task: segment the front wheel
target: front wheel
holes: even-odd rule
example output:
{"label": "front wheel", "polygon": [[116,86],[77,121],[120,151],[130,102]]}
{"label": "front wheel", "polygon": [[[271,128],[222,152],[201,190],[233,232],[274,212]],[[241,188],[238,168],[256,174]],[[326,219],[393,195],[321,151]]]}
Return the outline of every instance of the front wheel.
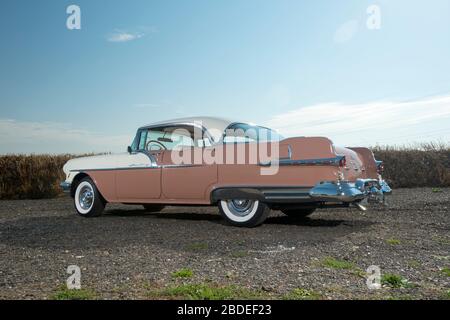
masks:
{"label": "front wheel", "polygon": [[270,208],[266,204],[261,202],[257,200],[248,200],[239,199],[235,200],[221,200],[219,203],[219,209],[222,216],[227,222],[235,226],[242,227],[255,227],[261,224],[265,221],[268,216],[270,212]]}
{"label": "front wheel", "polygon": [[103,213],[105,205],[105,201],[97,189],[93,181],[88,177],[86,177],[80,181],[76,188],[74,199],[75,207],[79,215],[85,217],[95,217],[99,216]]}

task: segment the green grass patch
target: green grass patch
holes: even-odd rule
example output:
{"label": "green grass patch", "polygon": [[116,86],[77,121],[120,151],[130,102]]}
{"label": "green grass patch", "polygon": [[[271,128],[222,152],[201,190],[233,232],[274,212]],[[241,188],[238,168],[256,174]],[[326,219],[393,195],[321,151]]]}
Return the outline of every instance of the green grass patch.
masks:
{"label": "green grass patch", "polygon": [[443,192],[441,188],[432,188],[432,192],[435,193],[439,193]]}
{"label": "green grass patch", "polygon": [[322,296],[318,293],[314,291],[302,288],[296,288],[282,298],[286,299],[284,300],[318,300],[322,298]]}
{"label": "green grass patch", "polygon": [[355,268],[351,271],[351,275],[352,274],[358,277],[366,279],[368,275],[367,272],[359,268]]}
{"label": "green grass patch", "polygon": [[190,251],[199,251],[206,250],[208,249],[208,245],[207,243],[199,242],[193,242],[195,243],[191,243],[186,246],[186,249]]}
{"label": "green grass patch", "polygon": [[388,286],[392,288],[402,288],[411,287],[411,285],[408,281],[408,280],[404,278],[400,275],[388,273],[382,275],[381,280],[382,285]]}
{"label": "green grass patch", "polygon": [[444,294],[444,298],[446,299],[450,299],[450,290],[447,290]]}
{"label": "green grass patch", "polygon": [[419,261],[415,260],[409,260],[407,263],[409,267],[414,268],[418,268],[422,265],[421,264]]}
{"label": "green grass patch", "polygon": [[322,262],[322,264],[323,266],[335,269],[352,269],[355,267],[354,263],[344,260],[340,260],[330,257],[326,257]]}
{"label": "green grass patch", "polygon": [[[436,237],[432,237],[432,240],[438,243],[446,245],[450,244],[450,238],[441,236],[434,236]],[[449,260],[450,256],[446,256],[446,259]]]}
{"label": "green grass patch", "polygon": [[200,283],[196,284],[184,284],[170,287],[160,290],[150,291],[148,296],[152,297],[172,299],[204,300],[238,300],[261,299],[268,298],[268,295],[261,291],[255,291],[235,286],[221,286],[210,283]]}
{"label": "green grass patch", "polygon": [[386,242],[391,245],[400,245],[401,243],[401,241],[397,239],[387,239]]}
{"label": "green grass patch", "polygon": [[442,269],[441,272],[447,276],[450,277],[450,268],[448,267],[446,267]]}
{"label": "green grass patch", "polygon": [[93,300],[97,298],[97,294],[93,291],[89,289],[69,289],[65,286],[60,288],[59,288],[55,293],[50,296],[50,299],[55,300]]}
{"label": "green grass patch", "polygon": [[186,268],[182,268],[182,269],[176,271],[172,273],[172,277],[175,278],[191,278],[193,275],[193,271],[190,269]]}
{"label": "green grass patch", "polygon": [[231,252],[231,256],[234,258],[242,258],[248,256],[248,252],[243,250],[238,250],[240,251],[235,251]]}

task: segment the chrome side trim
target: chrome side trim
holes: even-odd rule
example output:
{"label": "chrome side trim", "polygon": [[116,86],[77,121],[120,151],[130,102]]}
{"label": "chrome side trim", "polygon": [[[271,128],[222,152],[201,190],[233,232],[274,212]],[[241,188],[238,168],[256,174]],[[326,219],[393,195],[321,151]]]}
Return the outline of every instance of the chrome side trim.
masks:
{"label": "chrome side trim", "polygon": [[339,166],[340,161],[346,156],[336,156],[338,157],[330,158],[324,158],[310,159],[300,160],[282,159],[278,160],[280,161],[276,161],[265,163],[259,163],[260,166],[269,166],[279,164],[277,165],[284,166]]}
{"label": "chrome side trim", "polygon": [[167,165],[137,166],[121,167],[113,168],[109,168],[87,169],[76,169],[69,171],[72,172],[77,172],[96,171],[111,171],[132,170],[137,170],[154,169],[175,168],[200,167],[204,165],[188,164],[182,164],[180,165]]}
{"label": "chrome side trim", "polygon": [[69,171],[72,172],[78,172],[97,171],[111,171],[130,170],[135,170],[154,169],[161,169],[161,167],[160,166],[154,167],[153,166],[137,167],[130,166],[130,167],[111,168],[105,168],[87,169],[76,169]]}
{"label": "chrome side trim", "polygon": [[201,164],[183,164],[177,165],[173,164],[171,165],[162,165],[158,167],[163,168],[182,168],[197,167],[201,167],[205,165]]}

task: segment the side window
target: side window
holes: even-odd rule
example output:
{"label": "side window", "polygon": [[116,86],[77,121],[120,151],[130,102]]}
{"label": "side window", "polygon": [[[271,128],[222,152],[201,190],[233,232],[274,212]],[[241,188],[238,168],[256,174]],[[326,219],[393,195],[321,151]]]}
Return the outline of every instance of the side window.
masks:
{"label": "side window", "polygon": [[279,134],[272,130],[264,127],[251,125],[247,124],[235,124],[226,129],[224,134],[223,143],[239,143],[254,142],[275,141],[279,141],[283,139]]}
{"label": "side window", "polygon": [[210,147],[212,145],[210,139],[206,137],[205,138],[197,140],[197,147]]}
{"label": "side window", "polygon": [[173,144],[172,149],[177,148],[189,147],[193,147],[194,146],[194,142],[193,140],[191,131],[186,128],[176,128],[171,134],[171,138],[173,142]]}
{"label": "side window", "polygon": [[225,143],[243,143],[257,141],[258,139],[258,132],[257,128],[244,124],[236,124],[226,129],[223,141]]}
{"label": "side window", "polygon": [[167,150],[172,150],[176,148],[189,147],[195,146],[194,145],[192,128],[186,126],[182,127],[171,126],[169,127],[153,128],[147,131],[147,134],[144,140],[143,148],[150,151]]}
{"label": "side window", "polygon": [[209,137],[203,136],[202,131],[189,125],[181,125],[179,126],[172,126],[152,128],[140,131],[137,136],[136,141],[136,146],[138,150],[156,151],[163,150],[172,150],[187,147],[208,147],[212,145]]}

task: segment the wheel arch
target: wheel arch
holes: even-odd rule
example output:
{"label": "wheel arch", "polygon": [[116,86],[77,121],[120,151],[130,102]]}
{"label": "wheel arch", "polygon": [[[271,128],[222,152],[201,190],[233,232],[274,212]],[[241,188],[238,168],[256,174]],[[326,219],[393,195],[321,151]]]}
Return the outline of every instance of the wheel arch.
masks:
{"label": "wheel arch", "polygon": [[71,186],[70,192],[70,196],[73,198],[75,195],[76,189],[81,180],[85,178],[85,177],[89,177],[89,175],[83,172],[79,172],[81,173],[76,174],[72,181]]}
{"label": "wheel arch", "polygon": [[211,190],[210,197],[211,204],[217,204],[221,200],[226,200],[237,199],[242,198],[252,200],[264,201],[264,196],[261,191],[255,188],[243,187],[238,186],[236,187],[222,187]]}
{"label": "wheel arch", "polygon": [[83,179],[87,177],[91,179],[93,182],[99,194],[104,202],[106,202],[106,200],[99,189],[96,184],[95,179],[88,174],[84,172],[80,172],[73,178],[71,186],[70,195],[73,199],[75,196],[76,189],[78,185]]}

